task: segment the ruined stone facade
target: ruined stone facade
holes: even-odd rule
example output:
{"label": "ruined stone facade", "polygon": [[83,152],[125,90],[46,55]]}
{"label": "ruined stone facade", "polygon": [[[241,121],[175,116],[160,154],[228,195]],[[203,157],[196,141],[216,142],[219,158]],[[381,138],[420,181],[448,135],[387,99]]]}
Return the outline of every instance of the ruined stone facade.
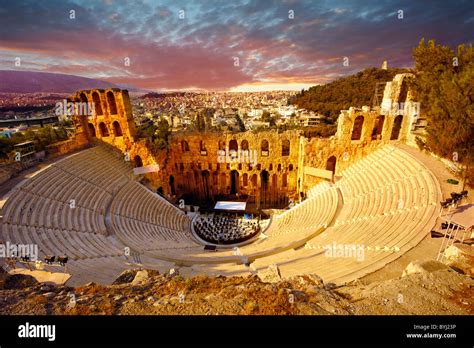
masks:
{"label": "ruined stone facade", "polygon": [[89,115],[77,115],[73,118],[76,130],[76,138],[90,142],[97,138],[115,146],[124,152],[129,151],[135,141],[136,131],[128,91],[114,88],[105,90],[104,89],[79,91],[69,99],[74,102],[79,103],[87,103],[93,106],[93,114]]}
{"label": "ruined stone facade", "polygon": [[300,131],[289,131],[280,134],[274,131],[264,131],[260,132],[226,133],[206,133],[190,135],[175,135],[171,137],[168,161],[163,174],[167,176],[168,182],[163,184],[163,188],[173,194],[191,192],[202,199],[208,199],[217,195],[231,195],[237,197],[246,197],[248,201],[266,205],[284,204],[289,196],[293,196],[298,190],[297,184],[299,167]]}
{"label": "ruined stone facade", "polygon": [[405,80],[413,75],[399,74],[385,86],[382,105],[374,108],[366,107],[343,110],[339,116],[337,133],[329,138],[305,138],[300,130],[295,130],[279,133],[275,130],[235,133],[230,132],[189,134],[185,132],[178,132],[170,136],[168,149],[155,152],[145,139],[137,139],[128,92],[116,89],[104,90],[78,91],[72,100],[95,103],[95,113],[90,117],[75,117],[77,136],[89,142],[96,138],[119,148],[135,166],[159,164],[160,172],[145,174],[152,186],[170,197],[178,197],[184,194],[191,194],[199,200],[209,200],[219,196],[242,199],[259,207],[281,206],[287,204],[289,199],[297,200],[311,187],[322,180],[333,180],[348,166],[377,149],[381,144],[410,141],[410,129],[418,114],[417,103],[413,102]]}

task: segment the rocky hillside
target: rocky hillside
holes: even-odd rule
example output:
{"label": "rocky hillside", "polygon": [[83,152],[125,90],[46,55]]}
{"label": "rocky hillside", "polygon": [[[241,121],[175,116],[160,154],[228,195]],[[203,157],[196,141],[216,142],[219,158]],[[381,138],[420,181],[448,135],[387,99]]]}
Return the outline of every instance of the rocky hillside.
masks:
{"label": "rocky hillside", "polygon": [[289,100],[290,104],[294,104],[301,108],[314,111],[324,115],[335,121],[342,110],[348,109],[350,107],[361,107],[365,105],[370,106],[372,105],[374,93],[377,82],[384,82],[391,81],[396,74],[408,71],[404,69],[393,68],[385,70],[374,68],[368,68],[356,74],[341,78],[326,84],[311,87],[294,96]]}
{"label": "rocky hillside", "polygon": [[198,314],[209,315],[224,314],[293,315],[297,314],[320,315],[336,314],[343,315],[366,314],[474,314],[474,281],[472,277],[472,262],[468,268],[458,265],[453,268],[435,261],[411,263],[399,278],[364,285],[358,282],[341,287],[323,283],[319,277],[312,275],[296,277],[289,280],[280,280],[276,278],[253,276],[245,278],[237,277],[211,277],[200,276],[186,279],[176,273],[162,275],[155,271],[139,270],[126,271],[110,286],[103,286],[92,283],[77,288],[39,284],[30,276],[0,274],[0,314],[70,314],[87,315],[124,314],[139,315],[173,314],[181,315]]}

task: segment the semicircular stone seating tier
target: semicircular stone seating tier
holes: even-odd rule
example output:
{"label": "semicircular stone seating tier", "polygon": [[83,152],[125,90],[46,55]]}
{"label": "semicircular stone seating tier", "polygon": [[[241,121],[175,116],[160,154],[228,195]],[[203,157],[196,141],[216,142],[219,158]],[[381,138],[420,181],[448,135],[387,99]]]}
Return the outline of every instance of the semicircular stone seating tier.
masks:
{"label": "semicircular stone seating tier", "polygon": [[[102,147],[95,147],[70,156],[51,165],[37,173],[31,178],[23,181],[14,188],[2,209],[2,218],[0,234],[0,240],[11,243],[37,245],[39,259],[43,260],[45,256],[68,255],[67,272],[73,276],[68,284],[75,285],[93,281],[107,284],[113,281],[122,271],[131,267],[130,259],[125,256],[123,243],[113,235],[108,235],[105,220],[106,210],[117,190],[130,181],[131,168],[120,155]],[[153,259],[153,264],[149,268],[168,269],[174,264]],[[148,258],[142,257],[142,262]]]}
{"label": "semicircular stone seating tier", "polygon": [[431,230],[439,213],[441,193],[438,181],[426,167],[404,151],[392,146],[384,146],[348,168],[342,174],[342,178],[336,184],[343,196],[343,205],[334,224],[318,235],[307,242],[304,248],[258,259],[252,264],[252,268],[257,270],[273,265],[278,265],[281,276],[285,278],[297,275],[313,273],[322,277],[325,282],[340,284],[349,282],[379,269],[393,261],[418,244]]}
{"label": "semicircular stone seating tier", "polygon": [[153,193],[137,182],[130,182],[121,189],[115,197],[111,206],[111,218],[115,233],[123,243],[148,256],[187,265],[206,263],[212,264],[221,263],[242,263],[242,256],[251,261],[255,258],[276,253],[283,250],[304,245],[306,241],[323,231],[334,217],[337,207],[337,193],[336,188],[327,183],[322,183],[312,190],[311,197],[274,218],[263,236],[251,244],[239,248],[239,255],[235,255],[234,250],[225,250],[214,253],[210,253],[203,250],[203,246],[192,237],[190,220],[186,215],[161,197]]}
{"label": "semicircular stone seating tier", "polygon": [[[438,183],[431,173],[421,164],[404,152],[391,146],[386,146],[361,160],[342,173],[342,178],[335,185],[325,182],[317,185],[308,192],[307,199],[273,218],[267,230],[253,243],[240,247],[237,254],[232,249],[209,253],[191,236],[191,219],[179,209],[132,179],[130,166],[118,155],[108,149],[98,146],[68,157],[50,166],[14,189],[3,208],[3,220],[0,238],[15,243],[33,243],[39,246],[40,256],[68,254],[68,271],[72,276],[70,284],[89,282],[110,283],[122,271],[139,263],[143,267],[165,271],[179,264],[181,274],[238,275],[249,274],[274,264],[278,265],[283,278],[306,273],[317,273],[326,281],[340,282],[355,279],[377,269],[394,260],[419,242],[429,232],[435,216],[440,195]],[[363,245],[364,258],[329,257],[325,251],[328,245]],[[135,261],[123,255],[126,247],[131,248]],[[339,191],[343,199],[342,208],[337,215]],[[74,209],[69,205],[74,199]]]}

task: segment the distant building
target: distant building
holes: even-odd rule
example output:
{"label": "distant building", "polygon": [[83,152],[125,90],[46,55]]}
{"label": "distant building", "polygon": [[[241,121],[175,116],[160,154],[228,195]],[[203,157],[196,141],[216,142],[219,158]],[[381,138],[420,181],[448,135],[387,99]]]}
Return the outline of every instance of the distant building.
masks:
{"label": "distant building", "polygon": [[318,125],[319,124],[326,118],[324,115],[319,114],[315,114],[312,112],[308,114],[304,114],[300,116],[300,121],[301,125],[305,127]]}
{"label": "distant building", "polygon": [[15,160],[20,162],[23,168],[27,168],[36,164],[37,160],[36,156],[35,143],[32,141],[29,141],[14,145],[15,159]]}

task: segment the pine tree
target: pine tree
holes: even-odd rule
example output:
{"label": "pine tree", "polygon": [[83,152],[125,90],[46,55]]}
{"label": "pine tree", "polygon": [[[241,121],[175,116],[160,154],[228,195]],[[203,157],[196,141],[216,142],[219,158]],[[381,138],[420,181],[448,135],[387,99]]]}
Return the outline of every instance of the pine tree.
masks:
{"label": "pine tree", "polygon": [[[456,53],[449,46],[436,45],[434,40],[430,40],[427,44],[423,38],[413,52],[415,63],[416,78],[413,82],[412,88],[414,95],[414,99],[421,103],[421,113],[427,120],[427,134],[426,143],[430,150],[439,155],[461,163],[465,168],[465,176],[473,166],[474,156],[474,51],[471,43],[467,48],[463,45],[458,45]],[[468,181],[474,185],[474,179],[468,177]]]}

